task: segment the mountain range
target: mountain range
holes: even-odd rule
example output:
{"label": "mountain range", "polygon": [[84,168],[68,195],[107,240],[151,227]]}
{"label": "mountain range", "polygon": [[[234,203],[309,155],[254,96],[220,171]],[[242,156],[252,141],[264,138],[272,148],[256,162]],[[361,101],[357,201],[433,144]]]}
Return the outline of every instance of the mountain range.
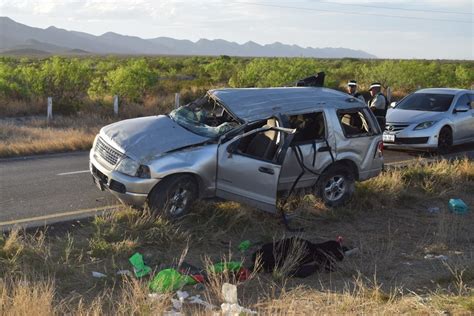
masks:
{"label": "mountain range", "polygon": [[305,57],[328,58],[377,58],[375,56],[363,51],[344,48],[314,48],[283,44],[279,42],[263,45],[251,41],[241,44],[220,39],[211,40],[201,39],[195,42],[188,40],[182,40],[166,37],[160,37],[148,39],[108,32],[98,36],[82,32],[65,30],[51,26],[45,29],[28,26],[17,22],[7,17],[0,17],[0,54],[23,55],[47,55],[51,54],[80,55],[114,54],[133,55],[221,55],[263,57]]}

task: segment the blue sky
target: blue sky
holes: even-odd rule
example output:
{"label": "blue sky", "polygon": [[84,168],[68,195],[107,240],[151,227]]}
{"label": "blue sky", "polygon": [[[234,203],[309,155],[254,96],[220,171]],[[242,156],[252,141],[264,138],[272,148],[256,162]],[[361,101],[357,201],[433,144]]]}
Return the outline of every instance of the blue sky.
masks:
{"label": "blue sky", "polygon": [[344,0],[297,0],[293,1],[269,0],[218,0],[200,1],[165,0],[161,1],[141,0],[0,0],[0,15],[9,17],[27,25],[44,28],[53,25],[64,29],[81,31],[99,35],[109,31],[146,38],[165,36],[196,41],[201,38],[214,39],[218,38],[243,43],[250,40],[262,44],[277,42],[315,47],[344,47],[363,50],[383,58],[474,59],[474,47],[473,0],[398,0],[388,1],[362,0],[358,1]]}

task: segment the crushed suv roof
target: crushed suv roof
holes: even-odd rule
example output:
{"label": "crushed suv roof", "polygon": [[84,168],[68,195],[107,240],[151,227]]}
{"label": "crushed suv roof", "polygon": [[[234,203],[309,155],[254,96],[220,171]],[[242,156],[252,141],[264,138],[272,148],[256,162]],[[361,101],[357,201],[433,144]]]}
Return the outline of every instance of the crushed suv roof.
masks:
{"label": "crushed suv roof", "polygon": [[348,94],[338,91],[326,88],[306,87],[285,87],[283,88],[253,88],[221,89],[211,90],[210,93],[227,107],[233,113],[242,120],[249,121],[269,117],[277,113],[284,113],[297,112],[305,109],[312,108],[330,107],[336,105],[339,107],[354,107],[355,103],[362,105],[364,104],[356,99],[352,102],[344,102],[351,98]]}

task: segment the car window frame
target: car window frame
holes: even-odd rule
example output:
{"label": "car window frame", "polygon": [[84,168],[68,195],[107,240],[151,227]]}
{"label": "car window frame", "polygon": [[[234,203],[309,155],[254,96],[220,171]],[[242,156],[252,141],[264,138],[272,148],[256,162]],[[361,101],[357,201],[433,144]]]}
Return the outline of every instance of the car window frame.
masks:
{"label": "car window frame", "polygon": [[[373,123],[371,118],[369,118],[370,114],[369,116],[368,108],[356,107],[358,108],[338,109],[336,110],[336,114],[338,122],[343,134],[346,139],[356,138],[367,137],[371,137],[375,135],[378,135],[374,129]],[[357,113],[362,112],[365,119],[368,125],[369,129],[368,133],[352,135],[348,136],[342,124],[342,120],[340,119],[339,114],[342,112],[346,114],[351,113]]]}
{"label": "car window frame", "polygon": [[285,116],[284,123],[283,127],[291,128],[289,125],[289,119],[291,116],[304,115],[316,113],[322,113],[324,122],[324,136],[321,138],[317,138],[312,140],[296,141],[292,141],[291,146],[301,145],[314,144],[312,143],[326,142],[328,135],[328,127],[326,115],[325,111],[322,109],[317,109],[317,110],[309,112],[301,113],[291,113],[291,115],[287,114]]}
{"label": "car window frame", "polygon": [[[264,162],[276,165],[283,165],[283,161],[279,161],[278,156],[281,151],[285,145],[288,135],[282,131],[277,131],[282,134],[281,140],[276,151],[275,155],[273,160],[266,159],[264,158],[251,155],[237,151],[233,151],[231,155],[238,155]],[[240,142],[244,138],[250,136],[255,131],[263,127],[255,127],[255,128],[243,134],[239,134],[228,140],[229,144],[228,146],[232,145],[232,143],[236,142]],[[285,128],[289,128],[283,125],[282,118],[279,114],[266,119],[267,120],[271,118],[275,118],[280,126],[277,127]],[[263,130],[259,132],[255,132],[255,134],[264,132],[267,130]],[[246,136],[242,136],[245,134],[250,134]],[[260,121],[265,121],[264,119]]]}

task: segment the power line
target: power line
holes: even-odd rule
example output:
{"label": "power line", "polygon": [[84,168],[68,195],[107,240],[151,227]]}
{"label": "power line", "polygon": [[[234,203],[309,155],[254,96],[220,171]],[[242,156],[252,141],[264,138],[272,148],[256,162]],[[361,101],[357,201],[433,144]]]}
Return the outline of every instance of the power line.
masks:
{"label": "power line", "polygon": [[268,7],[272,7],[290,9],[301,10],[305,11],[326,12],[338,13],[342,14],[359,15],[371,16],[384,17],[396,18],[409,19],[420,20],[439,21],[444,22],[463,23],[472,24],[472,21],[462,20],[439,19],[433,18],[429,18],[408,16],[392,15],[371,13],[357,12],[341,11],[337,10],[323,9],[304,7],[298,7],[282,5],[266,3],[258,3],[248,2],[236,1],[232,3],[247,5],[261,6]]}
{"label": "power line", "polygon": [[326,1],[322,0],[318,0],[317,3],[321,3],[338,5],[345,6],[353,6],[360,7],[375,8],[393,10],[411,11],[436,13],[449,14],[472,15],[474,15],[471,13],[462,12],[448,11],[440,10],[418,9],[411,8],[391,7],[383,6],[369,5],[359,4],[345,3]]}

